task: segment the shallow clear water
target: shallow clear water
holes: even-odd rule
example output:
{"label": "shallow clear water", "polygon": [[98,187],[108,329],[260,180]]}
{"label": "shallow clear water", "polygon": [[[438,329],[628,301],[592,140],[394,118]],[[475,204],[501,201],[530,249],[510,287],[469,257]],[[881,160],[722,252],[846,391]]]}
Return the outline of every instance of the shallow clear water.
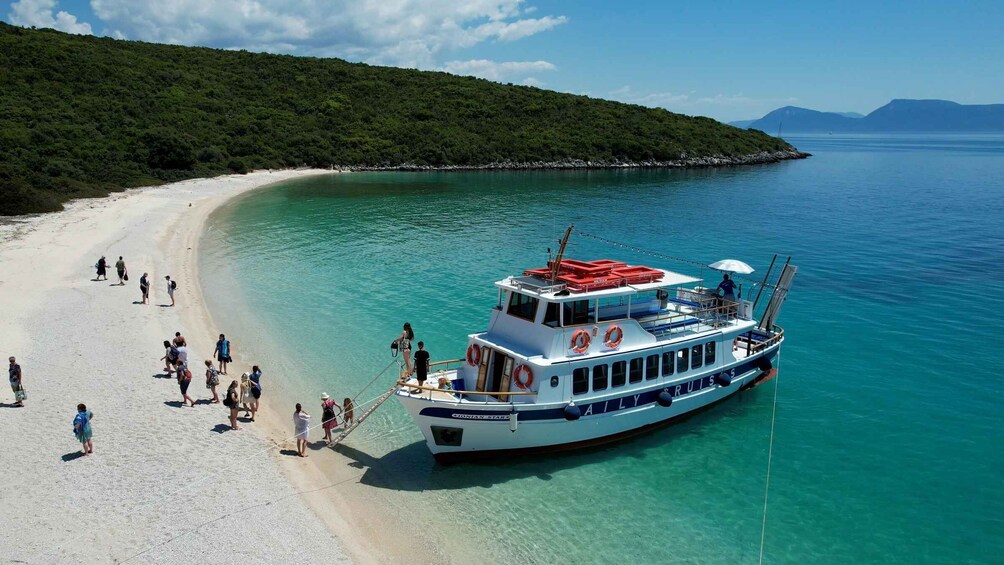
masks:
{"label": "shallow clear water", "polygon": [[[496,296],[493,281],[546,263],[546,253],[570,222],[584,231],[666,254],[710,262],[727,257],[745,260],[763,273],[774,251],[801,268],[779,322],[787,330],[781,365],[765,544],[766,563],[874,562],[923,563],[996,562],[1004,551],[1004,436],[1000,314],[1004,305],[1004,136],[818,136],[791,139],[814,158],[761,167],[698,171],[640,171],[352,174],[303,179],[247,195],[215,214],[203,244],[201,271],[208,302],[236,344],[273,359],[273,379],[298,398],[352,395],[390,362],[388,344],[409,320],[436,360],[462,357],[467,334],[484,329]],[[362,478],[410,516],[433,518],[501,562],[757,563],[774,387],[764,385],[672,427],[597,450],[493,464],[436,465],[401,407],[390,401],[348,440],[348,451],[367,468]],[[574,236],[568,256],[587,259],[607,257],[699,274],[690,268]],[[389,373],[362,396],[374,397],[394,380]]]}

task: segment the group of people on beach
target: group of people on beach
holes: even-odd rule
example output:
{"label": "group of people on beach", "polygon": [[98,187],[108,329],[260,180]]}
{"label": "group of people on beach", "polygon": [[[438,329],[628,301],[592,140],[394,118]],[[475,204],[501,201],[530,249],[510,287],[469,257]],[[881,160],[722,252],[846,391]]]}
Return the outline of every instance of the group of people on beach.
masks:
{"label": "group of people on beach", "polygon": [[[141,301],[136,304],[149,304],[150,284],[148,272],[144,272],[139,281],[139,285],[141,292]],[[119,280],[118,286],[124,286],[129,279],[128,272],[123,256],[119,256],[118,261],[114,264]],[[103,254],[95,264],[97,276],[93,281],[107,280],[108,261]],[[174,294],[177,287],[177,282],[171,279],[171,275],[165,275],[166,286],[166,290],[171,302],[169,306],[175,306],[175,301]]]}

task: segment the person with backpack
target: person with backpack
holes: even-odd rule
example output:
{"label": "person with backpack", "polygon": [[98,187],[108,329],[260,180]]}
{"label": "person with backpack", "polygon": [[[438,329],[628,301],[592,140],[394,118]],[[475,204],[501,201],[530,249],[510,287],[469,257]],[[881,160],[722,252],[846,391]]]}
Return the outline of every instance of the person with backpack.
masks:
{"label": "person with backpack", "polygon": [[170,275],[166,275],[165,278],[167,282],[167,291],[170,298],[171,302],[170,306],[175,306],[174,291],[176,290],[177,286],[176,282],[171,279]]}
{"label": "person with backpack", "polygon": [[106,258],[102,255],[98,261],[95,266],[97,274],[95,281],[102,280],[101,277],[104,277],[104,280],[107,280],[107,275],[106,273],[108,264]]}
{"label": "person with backpack", "polygon": [[165,361],[165,366],[164,370],[168,376],[173,372],[177,363],[178,363],[179,353],[178,349],[170,341],[165,340],[163,344],[165,348],[165,355],[161,360]]}
{"label": "person with backpack", "polygon": [[232,361],[230,350],[230,342],[226,339],[224,334],[220,334],[215,349],[214,354],[219,361],[219,371],[226,376],[227,373],[227,364]]}
{"label": "person with backpack", "polygon": [[85,404],[81,403],[77,405],[77,413],[73,421],[73,430],[77,439],[82,445],[82,451],[84,455],[89,455],[93,453],[93,440],[92,442],[93,433],[91,425],[91,421],[94,417],[93,413],[87,410]]}
{"label": "person with backpack", "polygon": [[324,440],[329,446],[333,442],[332,437],[331,430],[338,425],[337,419],[339,414],[336,413],[336,409],[341,413],[341,409],[337,404],[327,393],[322,393],[321,397],[322,417],[322,427],[324,431]]}
{"label": "person with backpack", "polygon": [[177,378],[183,398],[183,405],[187,402],[194,407],[195,401],[187,393],[190,384],[192,379],[192,374],[185,363],[179,359],[176,368],[176,374]]}
{"label": "person with backpack", "polygon": [[238,381],[234,379],[229,386],[223,403],[229,410],[229,417],[232,431],[241,429],[237,423],[238,411],[240,406],[238,388]]}

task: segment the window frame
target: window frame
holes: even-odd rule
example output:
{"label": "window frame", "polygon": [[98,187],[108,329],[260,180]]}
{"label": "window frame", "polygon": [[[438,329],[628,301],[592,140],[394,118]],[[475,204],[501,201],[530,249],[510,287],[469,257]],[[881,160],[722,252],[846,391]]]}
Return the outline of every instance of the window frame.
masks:
{"label": "window frame", "polygon": [[[591,369],[590,387],[593,392],[606,390],[610,387],[609,380],[609,370],[608,365],[604,364],[593,365]],[[603,386],[599,388],[596,387],[598,377],[598,373],[602,373],[602,380]],[[596,370],[601,369],[600,372]]]}
{"label": "window frame", "polygon": [[[646,356],[645,361],[645,380],[652,380],[658,378],[660,375],[660,362],[661,358],[660,354],[657,353]],[[652,362],[653,358],[655,360],[653,369]]]}
{"label": "window frame", "polygon": [[627,360],[621,360],[619,361],[615,361],[611,363],[610,376],[610,380],[611,388],[618,388],[626,385],[627,381]]}
{"label": "window frame", "polygon": [[[507,302],[506,313],[513,317],[527,321],[534,322],[535,320],[540,301],[539,299],[516,291],[510,291],[510,296]],[[525,304],[532,304],[532,310],[528,317],[519,313],[514,312],[514,306],[520,310]],[[527,302],[521,302],[514,305],[514,301],[519,301],[521,296]]]}
{"label": "window frame", "polygon": [[642,382],[645,376],[645,367],[646,359],[643,357],[636,357],[629,360],[628,367],[628,384],[636,384]]}
{"label": "window frame", "polygon": [[677,350],[676,363],[676,374],[682,374],[688,371],[690,367],[689,364],[689,353],[690,351],[688,347],[684,347]]}
{"label": "window frame", "polygon": [[695,370],[703,366],[703,344],[699,343],[692,346],[691,349],[691,369]]}
{"label": "window frame", "polygon": [[[590,371],[588,367],[579,367],[572,370],[572,395],[579,395],[588,393],[590,389]],[[577,391],[577,379],[581,379],[581,382],[585,385],[583,390]]]}
{"label": "window frame", "polygon": [[671,376],[675,373],[676,354],[675,350],[663,351],[661,362],[662,366],[660,372],[661,376]]}

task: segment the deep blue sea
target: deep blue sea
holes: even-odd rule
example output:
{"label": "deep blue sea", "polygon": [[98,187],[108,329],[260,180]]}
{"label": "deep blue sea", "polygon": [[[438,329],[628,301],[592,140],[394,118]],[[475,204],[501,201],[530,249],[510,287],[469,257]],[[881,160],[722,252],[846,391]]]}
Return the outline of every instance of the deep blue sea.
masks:
{"label": "deep blue sea", "polygon": [[[765,563],[1000,563],[1004,552],[1004,229],[1004,136],[834,136],[789,137],[810,159],[763,166],[708,170],[344,174],[302,179],[245,195],[216,213],[203,240],[200,268],[208,303],[235,344],[272,360],[272,375],[290,395],[312,402],[322,390],[338,398],[353,395],[390,361],[388,344],[409,320],[436,360],[463,357],[467,334],[484,329],[497,294],[492,282],[546,263],[547,253],[571,222],[580,230],[663,254],[708,262],[730,257],[747,261],[762,275],[775,252],[800,268],[778,323],[787,330],[776,391],[777,412],[764,544]],[[762,386],[674,426],[597,450],[489,464],[437,465],[401,407],[390,401],[349,438],[346,445],[366,470],[361,480],[406,514],[430,517],[485,551],[488,561],[547,563],[758,563],[774,386]],[[612,258],[717,278],[717,274],[573,236],[568,256],[585,259]],[[394,381],[389,373],[362,396],[374,397]]]}

